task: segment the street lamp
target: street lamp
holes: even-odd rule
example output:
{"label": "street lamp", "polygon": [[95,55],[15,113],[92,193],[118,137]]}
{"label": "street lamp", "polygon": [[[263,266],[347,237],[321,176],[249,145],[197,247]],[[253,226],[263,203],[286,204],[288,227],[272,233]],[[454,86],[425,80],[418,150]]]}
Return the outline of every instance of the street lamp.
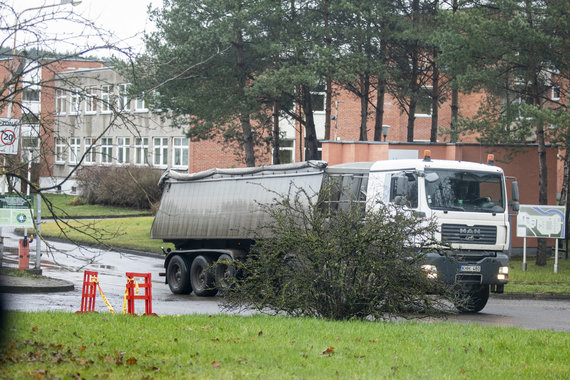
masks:
{"label": "street lamp", "polygon": [[390,126],[390,125],[382,125],[382,135],[385,143],[385,141],[391,127]]}

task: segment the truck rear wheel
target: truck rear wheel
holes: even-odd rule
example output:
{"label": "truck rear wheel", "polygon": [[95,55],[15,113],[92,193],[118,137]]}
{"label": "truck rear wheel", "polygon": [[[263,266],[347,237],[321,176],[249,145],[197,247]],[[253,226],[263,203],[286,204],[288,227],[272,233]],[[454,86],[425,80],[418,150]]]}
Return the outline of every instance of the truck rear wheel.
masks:
{"label": "truck rear wheel", "polygon": [[209,257],[199,255],[193,260],[190,271],[190,281],[195,295],[204,297],[216,295],[217,291],[212,273],[212,267],[213,261]]}
{"label": "truck rear wheel", "polygon": [[174,255],[171,259],[168,265],[167,270],[167,279],[169,287],[172,293],[177,294],[189,294],[192,290],[190,282],[189,270],[189,266],[187,262],[183,257],[179,255]]}
{"label": "truck rear wheel", "polygon": [[234,281],[236,274],[236,269],[233,264],[233,260],[231,256],[227,254],[222,254],[218,259],[215,266],[214,271],[215,282],[216,286],[219,290],[223,292],[231,287]]}
{"label": "truck rear wheel", "polygon": [[478,285],[463,286],[459,293],[458,298],[455,305],[458,310],[462,313],[475,313],[481,311],[485,306],[488,300],[489,296],[489,285]]}

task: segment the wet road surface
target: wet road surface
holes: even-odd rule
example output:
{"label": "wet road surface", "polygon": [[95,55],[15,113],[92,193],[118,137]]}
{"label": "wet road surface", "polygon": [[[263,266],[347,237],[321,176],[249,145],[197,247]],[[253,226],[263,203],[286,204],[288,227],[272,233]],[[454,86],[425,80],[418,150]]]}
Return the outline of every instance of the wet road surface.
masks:
{"label": "wet road surface", "polygon": [[[51,250],[42,245],[42,268],[44,276],[67,280],[75,285],[75,291],[60,293],[34,294],[5,294],[6,309],[10,310],[33,311],[59,311],[74,312],[80,310],[81,302],[81,291],[84,270],[99,271],[99,282],[104,293],[117,313],[121,313],[126,283],[125,272],[151,273],[152,283],[152,308],[154,313],[161,315],[204,314],[215,314],[224,312],[220,297],[197,297],[193,295],[173,295],[158,273],[164,272],[163,258],[143,256],[76,246],[72,244],[55,242]],[[549,329],[559,331],[570,331],[570,300],[556,300],[508,299],[492,297],[481,313],[454,315],[447,319],[460,323],[474,323],[483,325],[509,327],[520,327],[526,329]],[[95,312],[109,312],[98,292],[96,297]],[[3,261],[11,266],[17,266],[17,255],[5,252]],[[137,301],[135,303],[135,313],[140,314],[144,313],[144,301]],[[17,236],[11,235],[5,241],[5,245],[17,246]],[[35,243],[30,254],[31,267],[34,267]]]}

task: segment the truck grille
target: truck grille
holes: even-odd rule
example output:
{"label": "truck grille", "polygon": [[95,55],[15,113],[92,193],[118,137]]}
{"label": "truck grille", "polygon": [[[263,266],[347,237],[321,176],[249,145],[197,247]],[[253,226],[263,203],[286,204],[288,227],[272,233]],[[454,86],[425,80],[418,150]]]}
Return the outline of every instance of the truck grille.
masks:
{"label": "truck grille", "polygon": [[449,243],[456,243],[479,244],[491,245],[496,244],[497,231],[496,226],[488,226],[480,225],[470,226],[459,224],[442,224],[442,240]]}

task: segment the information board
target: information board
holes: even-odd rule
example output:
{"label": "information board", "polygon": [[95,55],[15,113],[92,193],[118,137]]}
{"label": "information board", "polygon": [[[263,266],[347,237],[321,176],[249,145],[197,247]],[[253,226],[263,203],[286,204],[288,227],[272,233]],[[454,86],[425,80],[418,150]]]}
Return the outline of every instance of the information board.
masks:
{"label": "information board", "polygon": [[517,218],[517,237],[528,237],[551,238],[561,239],[565,238],[565,206],[533,205],[520,205],[520,209]]}
{"label": "information board", "polygon": [[27,228],[34,228],[32,211],[34,202],[34,198],[30,196],[8,195],[0,195],[0,226]]}
{"label": "information board", "polygon": [[7,154],[14,155],[18,154],[19,141],[20,135],[20,119],[6,118],[0,118],[0,154]]}

